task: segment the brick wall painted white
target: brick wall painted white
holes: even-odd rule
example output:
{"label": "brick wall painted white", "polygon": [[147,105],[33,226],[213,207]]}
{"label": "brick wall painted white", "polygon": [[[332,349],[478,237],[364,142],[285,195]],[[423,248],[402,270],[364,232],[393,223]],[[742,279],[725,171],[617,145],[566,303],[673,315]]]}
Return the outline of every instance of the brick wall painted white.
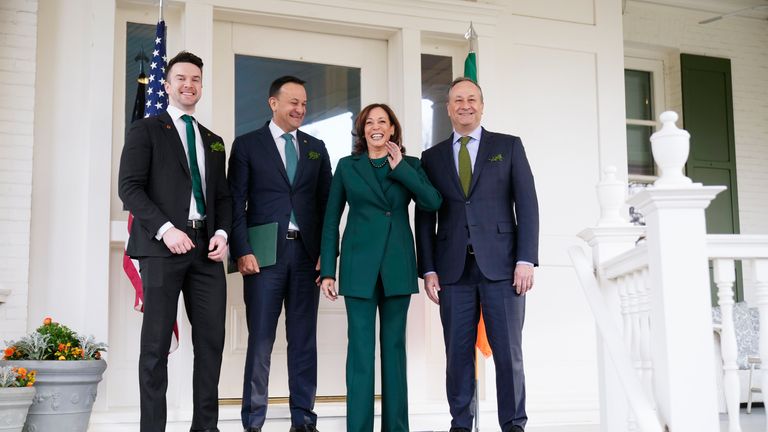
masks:
{"label": "brick wall painted white", "polygon": [[0,290],[11,290],[10,294],[4,303],[0,303],[0,346],[4,346],[4,341],[17,338],[27,331],[27,325],[31,207],[33,155],[33,136],[38,0],[5,0],[0,3],[0,240]]}
{"label": "brick wall painted white", "polygon": [[768,234],[768,136],[768,21],[736,17],[732,17],[704,25],[697,23],[715,14],[629,1],[624,16],[624,38],[626,44],[640,45],[665,54],[671,61],[667,63],[667,107],[679,111],[681,106],[679,53],[684,53],[725,58],[731,59],[735,139],[736,143],[737,179],[741,234]]}

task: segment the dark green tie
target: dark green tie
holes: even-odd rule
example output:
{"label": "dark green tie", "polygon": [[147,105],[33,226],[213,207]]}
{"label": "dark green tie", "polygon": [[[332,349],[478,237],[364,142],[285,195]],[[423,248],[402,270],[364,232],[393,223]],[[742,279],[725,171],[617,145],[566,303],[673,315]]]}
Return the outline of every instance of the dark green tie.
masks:
{"label": "dark green tie", "polygon": [[187,146],[192,184],[192,192],[194,196],[198,213],[203,216],[205,215],[205,205],[201,178],[196,151],[196,142],[195,131],[193,126],[194,118],[186,114],[181,117],[185,122],[186,126]]}
{"label": "dark green tie", "polygon": [[472,167],[471,160],[467,146],[468,143],[472,137],[464,136],[459,139],[460,147],[458,156],[459,176],[462,187],[466,197],[468,195],[472,177]]}
{"label": "dark green tie", "polygon": [[[297,154],[296,148],[293,142],[293,137],[290,133],[286,133],[282,135],[285,141],[285,148],[286,170],[290,183],[292,184],[294,179],[297,166],[298,155]],[[297,226],[295,215],[292,209],[290,216],[290,219],[293,224]]]}

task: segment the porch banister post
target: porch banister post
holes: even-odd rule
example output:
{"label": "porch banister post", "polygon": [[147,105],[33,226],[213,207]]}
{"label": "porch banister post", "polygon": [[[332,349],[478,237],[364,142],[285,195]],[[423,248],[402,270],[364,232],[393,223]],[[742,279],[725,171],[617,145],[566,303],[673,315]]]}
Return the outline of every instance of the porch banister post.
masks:
{"label": "porch banister post", "polygon": [[[596,227],[583,230],[578,236],[587,242],[592,248],[593,263],[596,268],[602,263],[634,247],[634,243],[644,230],[627,222],[621,215],[627,191],[627,182],[616,179],[616,167],[609,167],[604,170],[602,178],[596,188],[601,209],[600,218]],[[601,432],[621,432],[627,430],[628,407],[625,394],[599,332],[597,336],[599,387],[601,414]],[[598,276],[601,294],[616,323],[617,328],[621,328],[620,300],[614,286]]]}
{"label": "porch banister post", "polygon": [[705,219],[705,208],[724,187],[695,184],[681,173],[687,156],[689,133],[674,126],[678,116],[670,111],[660,115],[664,126],[651,137],[653,153],[657,163],[662,169],[662,176],[653,184],[627,201],[645,216],[651,293],[650,309],[654,391],[658,410],[670,430],[706,432],[719,432],[714,364],[711,360],[714,350],[712,329]]}

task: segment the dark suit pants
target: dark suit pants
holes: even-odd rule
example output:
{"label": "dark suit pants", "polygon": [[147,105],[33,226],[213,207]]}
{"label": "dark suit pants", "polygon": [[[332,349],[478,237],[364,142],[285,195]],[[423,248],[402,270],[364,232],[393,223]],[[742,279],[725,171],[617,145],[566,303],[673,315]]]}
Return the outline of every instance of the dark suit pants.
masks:
{"label": "dark suit pants", "polygon": [[405,334],[410,295],[385,297],[379,280],[372,299],[345,297],[348,323],[348,349],[346,369],[347,399],[347,432],[372,432],[374,424],[375,350],[375,338],[377,308],[380,316],[380,336],[382,411],[381,432],[409,432],[407,388],[406,339]]}
{"label": "dark suit pants", "polygon": [[287,344],[288,380],[290,394],[289,403],[292,425],[316,424],[316,415],[313,411],[317,385],[317,349],[316,336],[319,290],[315,282],[318,273],[315,269],[316,264],[306,252],[301,240],[286,240],[286,246],[275,265],[260,269],[260,274],[244,276],[244,297],[249,334],[245,371],[241,418],[244,427],[260,427],[265,423],[268,400],[268,390],[271,356],[279,317],[284,304],[286,313],[285,321]]}
{"label": "dark suit pants", "polygon": [[186,254],[167,257],[150,257],[140,259],[140,269],[144,293],[144,310],[140,345],[139,376],[141,416],[140,427],[141,432],[165,431],[166,417],[167,362],[173,327],[176,318],[179,294],[183,291],[186,310],[192,327],[192,337],[194,356],[193,387],[193,417],[191,430],[215,430],[218,418],[218,387],[225,333],[226,291],[223,264],[207,259],[208,239],[205,230],[186,230],[196,247]]}
{"label": "dark suit pants", "polygon": [[451,426],[471,429],[474,414],[471,406],[475,389],[475,345],[481,304],[489,341],[496,369],[496,381],[499,423],[502,431],[509,431],[513,425],[524,427],[527,421],[525,406],[525,384],[521,346],[525,307],[525,298],[516,294],[511,280],[492,281],[485,278],[478,267],[473,255],[468,254],[462,276],[456,283],[443,285],[439,293],[441,318],[443,327],[447,361],[447,373],[446,386],[452,421]]}

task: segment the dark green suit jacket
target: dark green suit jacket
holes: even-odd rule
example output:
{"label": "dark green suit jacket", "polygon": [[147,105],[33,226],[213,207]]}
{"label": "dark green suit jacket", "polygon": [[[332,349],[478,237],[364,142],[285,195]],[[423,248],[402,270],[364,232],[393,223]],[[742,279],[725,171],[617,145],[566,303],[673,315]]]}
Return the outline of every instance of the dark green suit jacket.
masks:
{"label": "dark green suit jacket", "polygon": [[406,156],[380,184],[376,176],[367,154],[347,156],[338,162],[331,186],[322,233],[321,252],[321,277],[336,277],[336,258],[339,254],[339,226],[345,203],[350,203],[346,226],[341,244],[339,281],[339,293],[344,296],[372,298],[379,273],[382,279],[385,296],[406,295],[418,292],[416,259],[408,209],[411,199],[423,211],[436,211],[442,203],[441,195],[430,183],[421,167],[419,159]]}

